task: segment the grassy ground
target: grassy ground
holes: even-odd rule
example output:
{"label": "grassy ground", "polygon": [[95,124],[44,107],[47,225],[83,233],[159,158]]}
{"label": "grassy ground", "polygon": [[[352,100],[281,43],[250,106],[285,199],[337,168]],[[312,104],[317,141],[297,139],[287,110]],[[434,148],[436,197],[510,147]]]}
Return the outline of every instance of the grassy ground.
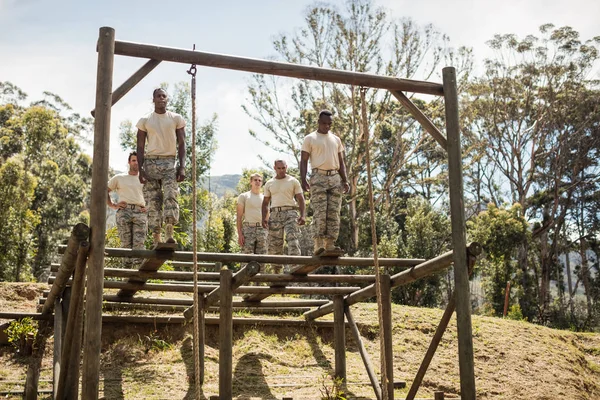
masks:
{"label": "grassy ground", "polygon": [[[473,335],[477,392],[480,399],[600,399],[600,335],[560,331],[526,323],[496,318],[473,316]],[[320,399],[324,388],[333,386],[329,376],[335,367],[332,330],[318,329],[236,327],[234,331],[234,358],[233,387],[234,397],[238,399],[280,399],[285,396],[297,399]],[[192,338],[190,326],[117,325],[105,324],[103,334],[101,390],[105,399],[194,399]],[[442,310],[393,306],[394,377],[396,381],[404,380],[410,385],[441,316]],[[447,398],[458,397],[459,383],[455,325],[453,320],[442,341],[418,394],[419,398],[433,398],[433,391],[444,391]],[[33,311],[39,294],[46,286],[0,283],[0,310]],[[364,304],[351,307],[354,318],[359,324],[364,342],[375,368],[379,371],[379,342],[376,304]],[[350,398],[374,398],[360,356],[348,330],[347,335],[347,358],[348,394]],[[28,359],[14,354],[12,347],[0,347],[0,391],[16,387],[11,381],[24,381]],[[218,327],[207,325],[206,372],[202,395],[205,399],[218,393]],[[49,339],[41,375],[43,387],[50,387],[52,344]],[[395,391],[395,398],[404,398],[408,389]]]}

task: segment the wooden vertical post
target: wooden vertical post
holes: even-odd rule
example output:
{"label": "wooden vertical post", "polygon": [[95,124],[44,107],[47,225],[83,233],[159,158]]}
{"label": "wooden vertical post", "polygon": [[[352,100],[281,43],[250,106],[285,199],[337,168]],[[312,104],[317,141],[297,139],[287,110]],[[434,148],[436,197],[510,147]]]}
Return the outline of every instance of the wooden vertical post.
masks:
{"label": "wooden vertical post", "polygon": [[197,308],[198,315],[199,331],[195,333],[198,335],[199,349],[199,360],[197,360],[199,366],[200,372],[200,382],[201,386],[204,382],[205,368],[205,362],[204,358],[205,354],[205,306],[204,308],[205,295],[202,293],[198,293],[198,310]]}
{"label": "wooden vertical post", "polygon": [[334,339],[335,361],[335,378],[343,380],[341,381],[344,388],[346,385],[346,356],[345,333],[345,321],[344,312],[345,308],[343,295],[336,295],[333,297],[334,307]]}
{"label": "wooden vertical post", "polygon": [[456,303],[459,362],[461,389],[461,399],[466,400],[472,400],[476,398],[472,333],[470,294],[466,247],[466,229],[464,207],[462,163],[456,72],[454,67],[445,67],[443,71],[443,80],[447,138],[449,185],[453,253]]}
{"label": "wooden vertical post", "polygon": [[91,197],[90,204],[90,224],[91,232],[90,255],[86,299],[84,343],[84,359],[82,373],[82,398],[89,400],[98,400],[101,344],[102,316],[102,303],[104,256],[106,224],[106,204],[109,158],[110,130],[115,33],[111,27],[101,27],[99,33],[98,50],[97,83],[96,87],[94,136]]}
{"label": "wooden vertical post", "polygon": [[72,293],[64,331],[64,337],[61,356],[61,370],[59,376],[59,380],[58,389],[55,394],[55,399],[76,399],[78,396],[79,366],[81,346],[81,335],[83,312],[83,303],[85,275],[85,270],[89,248],[89,242],[81,242],[79,247],[74,277],[71,291]]}
{"label": "wooden vertical post", "polygon": [[382,353],[385,360],[382,370],[382,385],[386,385],[383,389],[384,397],[385,400],[394,400],[393,360],[392,335],[392,322],[391,299],[391,280],[389,274],[382,274],[380,277],[381,293],[381,302],[382,322],[381,333],[383,337],[384,348]]}
{"label": "wooden vertical post", "polygon": [[232,311],[232,271],[228,269],[222,269],[220,283],[220,311],[219,334],[220,338],[219,351],[219,398],[222,400],[232,400],[232,375],[233,371],[232,364],[232,346],[233,338],[232,332],[233,328]]}
{"label": "wooden vertical post", "polygon": [[438,391],[434,392],[434,400],[443,400],[445,399],[444,392],[443,392]]}
{"label": "wooden vertical post", "polygon": [[56,297],[54,301],[54,319],[53,323],[54,327],[53,361],[53,398],[57,399],[57,392],[59,385],[59,379],[61,367],[61,359],[63,331],[63,323],[62,325],[63,315],[61,301],[61,297]]}

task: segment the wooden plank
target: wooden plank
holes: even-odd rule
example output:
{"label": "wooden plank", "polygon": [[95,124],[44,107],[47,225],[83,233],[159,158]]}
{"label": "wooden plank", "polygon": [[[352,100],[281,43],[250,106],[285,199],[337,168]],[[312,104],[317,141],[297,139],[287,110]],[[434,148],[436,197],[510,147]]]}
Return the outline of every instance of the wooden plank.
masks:
{"label": "wooden plank", "polygon": [[377,400],[382,400],[381,386],[378,381],[377,376],[371,362],[361,337],[360,332],[356,324],[350,311],[349,307],[345,307],[345,311],[346,319],[347,320],[360,354],[372,387],[373,387],[375,395]]}
{"label": "wooden plank", "polygon": [[[23,398],[27,400],[36,400],[39,392],[38,385],[40,372],[47,340],[49,337],[52,330],[49,322],[40,322],[33,346],[33,351],[28,364],[25,386],[25,394]],[[47,316],[52,316],[49,314],[44,314]]]}
{"label": "wooden plank", "polygon": [[205,307],[204,303],[205,299],[204,295],[200,294],[198,296],[198,306],[197,310],[198,316],[198,332],[195,333],[198,335],[199,351],[199,357],[197,361],[199,364],[200,386],[204,383],[205,373],[205,344],[206,338],[205,327],[206,321],[205,311]]}
{"label": "wooden plank", "polygon": [[[149,259],[145,259],[142,263],[139,269],[140,272],[155,272],[168,260],[169,260],[172,253],[177,247],[177,243],[158,243],[153,250],[157,251],[157,257]],[[134,289],[121,289],[117,294],[118,296],[125,297],[131,297],[138,291]],[[127,283],[134,284],[143,284],[148,280],[141,277],[133,277],[128,279]]]}
{"label": "wooden plank", "polygon": [[346,369],[346,350],[345,331],[344,310],[345,308],[343,296],[337,295],[333,297],[334,307],[334,339],[335,361],[335,377],[342,380],[342,387],[345,388],[347,380]]}
{"label": "wooden plank", "polygon": [[228,269],[221,269],[220,289],[219,294],[220,298],[219,333],[219,398],[223,400],[231,400],[233,389],[233,362],[232,347],[233,343],[232,300],[233,272]]}
{"label": "wooden plank", "polygon": [[[362,267],[366,267],[373,266],[373,259],[366,257],[332,257],[298,256],[258,254],[230,253],[203,253],[197,252],[198,260],[210,263],[218,262],[225,263],[247,263],[251,261],[255,261],[260,263],[283,264],[318,265],[342,265]],[[121,248],[105,248],[106,257],[156,258],[161,256],[156,250],[136,250]],[[418,265],[427,260],[421,259],[387,258],[383,258],[379,260],[381,267],[410,267]],[[174,251],[169,259],[174,261],[183,262],[190,262],[193,258],[193,253],[184,251]],[[59,252],[64,250],[64,246],[59,246]]]}
{"label": "wooden plank", "polygon": [[[148,60],[147,62],[122,84],[116,89],[114,91],[112,95],[112,105],[114,105],[138,83],[153,70],[159,65],[161,61],[157,60]],[[95,110],[92,110],[90,115],[95,116]]]}
{"label": "wooden plank", "polygon": [[414,92],[442,96],[443,92],[443,86],[437,83],[405,79],[386,76],[380,76],[366,73],[347,71],[267,60],[241,57],[152,45],[121,41],[117,41],[115,45],[115,53],[119,55],[206,66],[210,67],[237,70],[255,73],[329,82],[376,88]]}
{"label": "wooden plank", "polygon": [[[308,307],[315,307],[327,303],[327,300],[314,300],[295,299],[291,300],[286,300],[270,301],[253,304],[247,304],[246,302],[238,301],[233,301],[233,306],[237,308],[261,308]],[[186,306],[193,305],[193,301],[190,297],[189,299],[153,297],[140,297],[126,298],[124,299],[114,295],[104,295],[103,300],[107,302],[114,302],[133,303],[155,305],[163,304],[164,305]]]}
{"label": "wooden plank", "polygon": [[101,27],[99,33],[97,78],[95,103],[96,115],[94,126],[92,181],[90,200],[90,218],[91,236],[89,269],[87,279],[84,343],[84,354],[82,378],[82,398],[89,400],[98,400],[100,366],[103,276],[106,223],[106,205],[110,144],[110,129],[113,77],[114,51],[114,29],[107,27]]}
{"label": "wooden plank", "polygon": [[63,322],[63,313],[61,304],[61,300],[58,296],[55,300],[55,304],[54,308],[55,312],[54,321],[54,325],[53,356],[53,390],[54,398],[56,398],[58,389],[61,366],[62,340],[64,335]]}
{"label": "wooden plank", "polygon": [[[51,312],[54,304],[54,299],[60,296],[66,285],[66,283],[71,276],[75,267],[80,242],[89,240],[90,228],[86,225],[82,223],[78,223],[73,228],[67,244],[65,252],[62,257],[61,264],[57,272],[55,281],[50,290],[49,296],[49,301],[45,303],[41,313],[47,314]],[[106,205],[106,199],[104,199],[105,203]]]}
{"label": "wooden plank", "polygon": [[[456,74],[454,67],[445,67],[443,71],[443,77],[446,123],[448,159],[449,191],[453,249],[464,249],[466,245],[466,228],[464,206],[462,163],[459,115]],[[467,253],[463,251],[455,251],[453,254],[457,322],[459,363],[461,387],[461,399],[466,400],[475,400],[476,395],[471,315],[471,303],[467,259]]]}
{"label": "wooden plank", "polygon": [[429,134],[439,143],[441,147],[445,150],[447,149],[447,140],[441,132],[425,114],[405,95],[400,91],[390,91],[394,97],[396,97]]}

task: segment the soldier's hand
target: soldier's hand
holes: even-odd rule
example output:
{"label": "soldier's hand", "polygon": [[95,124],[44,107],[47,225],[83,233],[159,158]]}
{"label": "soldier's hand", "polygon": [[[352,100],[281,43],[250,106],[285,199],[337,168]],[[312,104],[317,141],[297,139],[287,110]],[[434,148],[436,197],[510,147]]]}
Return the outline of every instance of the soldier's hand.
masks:
{"label": "soldier's hand", "polygon": [[268,229],[268,221],[267,219],[263,219],[262,224],[263,228]]}
{"label": "soldier's hand", "polygon": [[143,184],[145,184],[147,181],[147,177],[145,172],[144,169],[140,168],[139,171],[138,175],[140,183]]}
{"label": "soldier's hand", "polygon": [[301,185],[302,188],[304,192],[309,192],[310,190],[310,186],[307,180],[305,179],[303,179]]}
{"label": "soldier's hand", "polygon": [[117,203],[117,208],[119,209],[123,209],[127,207],[127,203],[123,201],[119,201],[121,202]]}
{"label": "soldier's hand", "polygon": [[348,182],[346,181],[342,183],[342,185],[344,193],[348,193],[350,189],[350,186]]}
{"label": "soldier's hand", "polygon": [[298,225],[304,225],[305,223],[305,218],[302,216],[300,216],[297,221],[298,223]]}
{"label": "soldier's hand", "polygon": [[176,178],[177,182],[181,182],[185,180],[185,167],[181,166],[180,165],[177,169],[177,171]]}
{"label": "soldier's hand", "polygon": [[245,241],[244,237],[242,233],[239,233],[238,236],[238,244],[241,246],[243,246]]}

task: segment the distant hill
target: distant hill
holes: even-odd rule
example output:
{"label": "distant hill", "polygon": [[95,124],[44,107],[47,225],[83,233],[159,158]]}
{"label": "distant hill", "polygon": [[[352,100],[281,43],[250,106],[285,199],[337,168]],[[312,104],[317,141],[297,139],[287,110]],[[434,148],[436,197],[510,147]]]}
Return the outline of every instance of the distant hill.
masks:
{"label": "distant hill", "polygon": [[231,175],[226,175],[206,177],[201,178],[201,183],[202,187],[206,189],[210,189],[210,192],[215,194],[219,197],[224,197],[227,192],[234,194],[236,193],[236,188],[238,183],[241,178],[241,174],[233,174]]}

